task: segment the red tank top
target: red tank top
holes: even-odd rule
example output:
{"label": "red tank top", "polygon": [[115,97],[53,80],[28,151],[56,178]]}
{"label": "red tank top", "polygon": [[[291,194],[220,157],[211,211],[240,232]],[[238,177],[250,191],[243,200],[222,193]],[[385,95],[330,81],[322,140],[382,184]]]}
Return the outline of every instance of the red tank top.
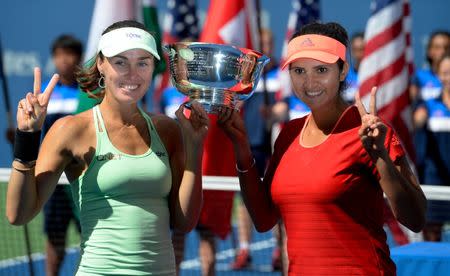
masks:
{"label": "red tank top", "polygon": [[[373,163],[363,147],[358,134],[361,122],[357,107],[350,107],[342,115],[331,134],[323,143],[314,147],[303,147],[300,142],[301,131],[306,123],[306,118],[297,119],[287,124],[277,140],[274,156],[278,156],[279,162],[274,172],[271,189],[272,199],[279,209],[287,230],[289,265],[289,275],[395,275],[395,265],[391,259],[383,226],[383,192],[378,182],[379,176]],[[404,152],[394,132],[389,128],[385,144],[392,159],[397,160]]]}

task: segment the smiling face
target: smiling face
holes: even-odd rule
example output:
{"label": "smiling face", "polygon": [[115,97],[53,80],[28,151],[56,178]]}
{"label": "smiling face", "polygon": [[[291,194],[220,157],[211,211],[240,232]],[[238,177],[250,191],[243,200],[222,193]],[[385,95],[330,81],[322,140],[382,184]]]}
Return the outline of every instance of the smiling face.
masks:
{"label": "smiling face", "polygon": [[306,104],[313,110],[325,107],[339,103],[340,99],[339,88],[339,83],[344,80],[348,70],[348,65],[346,62],[342,71],[340,71],[337,63],[328,64],[311,58],[300,58],[290,64],[290,74],[293,87],[296,96]]}
{"label": "smiling face", "polygon": [[133,49],[121,53],[113,57],[100,59],[98,61],[98,70],[105,76],[106,95],[110,94],[120,102],[137,102],[145,95],[150,85],[154,68],[154,57],[148,52],[141,49]]}

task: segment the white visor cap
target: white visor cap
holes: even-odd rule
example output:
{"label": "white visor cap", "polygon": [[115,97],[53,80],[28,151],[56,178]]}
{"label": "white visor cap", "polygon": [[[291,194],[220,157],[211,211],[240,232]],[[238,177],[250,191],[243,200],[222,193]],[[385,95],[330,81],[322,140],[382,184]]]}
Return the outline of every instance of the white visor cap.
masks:
{"label": "white visor cap", "polygon": [[142,49],[147,51],[153,55],[156,59],[160,60],[160,56],[159,56],[157,51],[155,39],[148,32],[143,30],[139,28],[129,27],[123,27],[125,28],[116,29],[102,35],[98,46],[97,53],[101,51],[104,56],[108,57],[112,57],[128,50],[135,49]]}

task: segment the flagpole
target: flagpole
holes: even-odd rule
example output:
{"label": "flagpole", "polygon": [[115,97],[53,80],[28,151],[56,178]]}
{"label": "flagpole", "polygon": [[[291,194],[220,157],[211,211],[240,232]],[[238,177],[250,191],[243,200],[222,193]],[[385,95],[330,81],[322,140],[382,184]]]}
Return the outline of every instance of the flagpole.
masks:
{"label": "flagpole", "polygon": [[[255,4],[256,4],[257,24],[257,28],[259,35],[259,51],[263,51],[262,31],[261,16],[261,9],[260,0],[256,0]],[[267,89],[267,84],[266,80],[267,74],[267,70],[264,69],[262,70],[263,78],[262,82],[263,86],[264,102],[267,107],[269,104],[269,97]]]}
{"label": "flagpole", "polygon": [[[10,101],[9,92],[6,75],[4,70],[3,59],[3,50],[0,39],[0,77],[2,81],[3,99],[4,97],[5,108],[7,120],[7,134],[9,142],[13,147],[13,140],[12,135],[14,128],[11,109]],[[34,276],[34,272],[32,263],[31,250],[29,235],[27,224],[24,224],[23,226],[25,242],[26,247],[26,251],[28,258],[28,263],[30,274],[32,276]]]}

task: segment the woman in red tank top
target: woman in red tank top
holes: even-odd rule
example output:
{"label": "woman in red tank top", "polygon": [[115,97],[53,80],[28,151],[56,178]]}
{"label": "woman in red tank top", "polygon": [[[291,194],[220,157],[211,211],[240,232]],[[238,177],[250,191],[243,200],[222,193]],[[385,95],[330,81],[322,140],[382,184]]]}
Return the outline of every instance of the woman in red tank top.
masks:
{"label": "woman in red tank top", "polygon": [[269,231],[281,218],[285,223],[288,243],[289,275],[396,275],[395,265],[391,260],[383,225],[384,192],[398,221],[415,232],[422,230],[425,220],[426,198],[409,166],[403,148],[393,129],[378,117],[376,111],[376,87],[371,90],[369,112],[365,109],[358,95],[355,96],[356,106],[351,106],[340,97],[349,66],[346,60],[347,33],[343,27],[336,23],[315,23],[304,26],[291,40],[288,46],[288,57],[283,66],[289,68],[294,93],[311,108],[311,114],[288,122],[277,139],[274,152],[263,181],[259,177],[247,138],[244,124],[234,110],[222,109],[218,121],[233,143],[243,198],[258,231]]}

